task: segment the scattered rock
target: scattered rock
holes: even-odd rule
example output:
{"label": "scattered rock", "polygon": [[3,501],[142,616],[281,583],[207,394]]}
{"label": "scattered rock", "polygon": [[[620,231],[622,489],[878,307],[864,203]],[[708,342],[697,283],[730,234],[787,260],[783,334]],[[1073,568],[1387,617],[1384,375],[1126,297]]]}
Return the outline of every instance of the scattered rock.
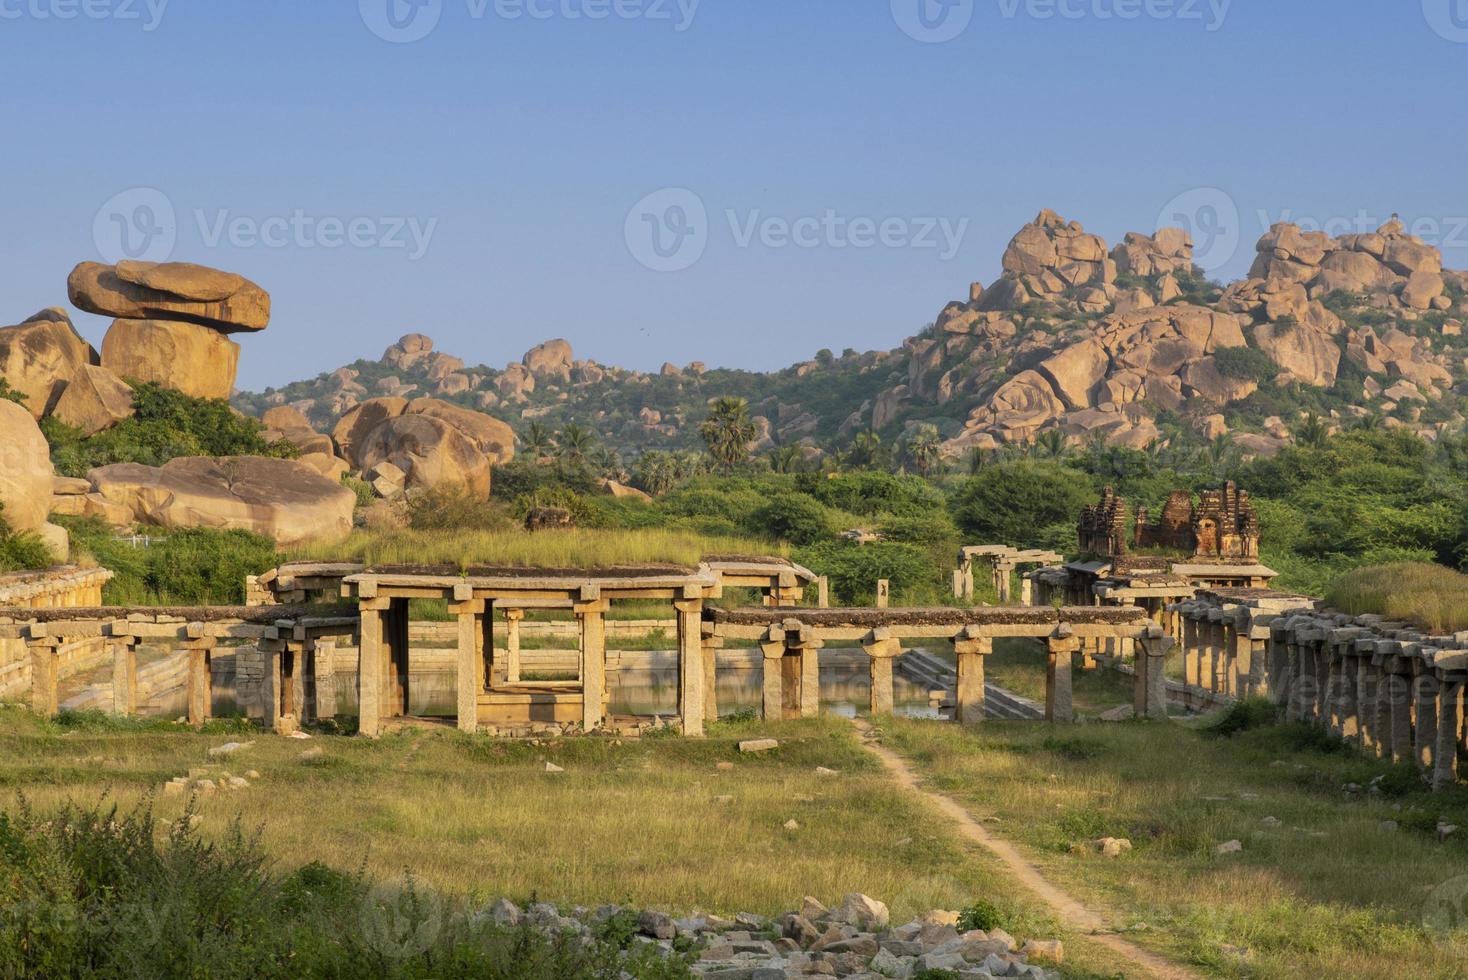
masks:
{"label": "scattered rock", "polygon": [[544,766],[544,771],[548,773],[563,773],[565,770],[561,767],[547,761]]}
{"label": "scattered rock", "polygon": [[1239,840],[1231,840],[1217,846],[1214,851],[1220,855],[1226,855],[1242,852],[1243,846]]}
{"label": "scattered rock", "polygon": [[770,751],[779,747],[776,739],[760,739],[746,740],[739,742],[737,748],[740,753],[749,754],[755,754]]}

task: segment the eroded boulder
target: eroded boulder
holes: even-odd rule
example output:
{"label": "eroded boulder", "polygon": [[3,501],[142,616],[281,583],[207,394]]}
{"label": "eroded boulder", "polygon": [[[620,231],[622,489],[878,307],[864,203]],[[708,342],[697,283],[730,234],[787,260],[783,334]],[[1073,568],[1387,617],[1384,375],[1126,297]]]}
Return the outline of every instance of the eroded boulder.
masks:
{"label": "eroded boulder", "polygon": [[83,366],[98,363],[98,356],[91,346],[77,334],[67,314],[60,309],[52,308],[40,312],[18,325],[0,329],[0,374],[11,387],[25,396],[25,406],[35,420],[42,418],[54,408],[67,385]]}
{"label": "eroded boulder", "polygon": [[113,372],[104,367],[89,364],[82,365],[63,391],[52,413],[55,418],[69,426],[79,429],[84,435],[91,436],[112,426],[134,414],[133,390]]}
{"label": "eroded boulder", "polygon": [[187,321],[224,333],[251,332],[266,329],[270,315],[270,297],[262,288],[241,276],[189,263],[157,263],[124,261],[112,266],[89,262],[80,263],[68,278],[68,292],[74,306],[92,313],[126,319],[158,319]]}
{"label": "eroded boulder", "polygon": [[102,366],[121,378],[161,384],[197,398],[227,399],[233,391],[240,350],[238,345],[216,330],[183,321],[146,319],[116,319],[104,337],[101,360]]}
{"label": "eroded boulder", "polygon": [[374,428],[356,450],[356,462],[365,471],[384,461],[390,462],[407,474],[406,487],[413,488],[461,484],[477,495],[488,496],[491,484],[491,462],[470,438],[442,419],[427,414],[412,414],[393,417]]}
{"label": "eroded boulder", "polygon": [[49,447],[35,420],[24,407],[7,399],[0,399],[0,506],[0,517],[14,531],[40,532],[46,524],[54,488],[54,472],[49,453]]}

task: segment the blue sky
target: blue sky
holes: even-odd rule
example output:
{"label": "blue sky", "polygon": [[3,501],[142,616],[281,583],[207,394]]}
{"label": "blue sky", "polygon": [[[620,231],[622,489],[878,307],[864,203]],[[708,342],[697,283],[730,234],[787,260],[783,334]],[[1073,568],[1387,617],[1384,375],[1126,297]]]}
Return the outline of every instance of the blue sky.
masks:
{"label": "blue sky", "polygon": [[[1468,139],[1463,94],[1468,75],[1468,0],[949,0],[692,0],[414,0],[158,0],[0,0],[0,128],[8,149],[0,195],[0,322],[15,322],[46,305],[65,305],[65,276],[76,261],[132,255],[201,262],[250,275],[274,295],[274,321],[264,334],[244,338],[239,385],[259,389],[376,355],[404,332],[425,332],[470,363],[505,364],[544,338],[567,337],[580,357],[653,370],[665,361],[772,369],[829,348],[891,348],[978,280],[992,280],[1008,237],[1047,206],[1114,241],[1176,212],[1200,225],[1210,271],[1230,278],[1245,271],[1264,225],[1288,216],[1346,229],[1398,213],[1444,244],[1450,266],[1468,267]],[[78,327],[99,344],[107,322],[78,313]]]}

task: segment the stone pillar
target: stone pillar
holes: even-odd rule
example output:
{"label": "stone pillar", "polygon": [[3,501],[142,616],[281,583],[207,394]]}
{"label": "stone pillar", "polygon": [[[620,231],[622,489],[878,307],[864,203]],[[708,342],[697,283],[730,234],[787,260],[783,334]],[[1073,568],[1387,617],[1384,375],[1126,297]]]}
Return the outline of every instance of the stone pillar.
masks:
{"label": "stone pillar", "polygon": [[[377,737],[380,733],[383,714],[383,687],[386,677],[386,660],[385,622],[390,599],[363,599],[359,604],[360,620],[360,634],[358,664],[359,734],[368,737]],[[266,678],[268,683],[271,672],[267,669]]]}
{"label": "stone pillar", "polygon": [[1196,687],[1201,686],[1201,658],[1199,646],[1199,622],[1186,610],[1182,615],[1182,654],[1184,673],[1184,683],[1188,686]]}
{"label": "stone pillar", "polygon": [[1379,737],[1376,675],[1372,665],[1372,652],[1363,649],[1361,643],[1355,643],[1356,691],[1358,714],[1358,744],[1367,755],[1377,755]]}
{"label": "stone pillar", "polygon": [[1298,630],[1292,630],[1286,635],[1285,652],[1287,665],[1285,669],[1288,686],[1286,697],[1286,720],[1292,722],[1299,721],[1303,719],[1304,694],[1302,690],[1307,684],[1306,677],[1313,677],[1313,673],[1308,668],[1306,656],[1302,649]]}
{"label": "stone pillar", "polygon": [[819,651],[824,645],[824,641],[814,637],[806,637],[798,648],[798,660],[800,675],[798,706],[799,718],[818,718],[820,711],[820,688]]}
{"label": "stone pillar", "polygon": [[1069,628],[1062,624],[1047,640],[1046,721],[1053,723],[1068,723],[1074,720],[1072,685],[1071,656],[1080,648],[1080,640],[1072,634]]}
{"label": "stone pillar", "polygon": [[986,658],[993,653],[993,637],[981,634],[976,628],[966,628],[953,642],[957,663],[957,686],[955,708],[955,720],[962,725],[969,726],[981,724],[986,718]]}
{"label": "stone pillar", "polygon": [[1231,630],[1233,646],[1232,651],[1232,660],[1233,670],[1230,676],[1229,693],[1235,697],[1246,698],[1254,694],[1254,642],[1251,636],[1251,626],[1247,614],[1241,611]]}
{"label": "stone pillar", "polygon": [[816,583],[817,588],[818,608],[829,608],[829,581],[828,576],[822,575],[817,578]]}
{"label": "stone pillar", "polygon": [[870,681],[869,713],[873,716],[892,714],[894,709],[893,662],[903,651],[901,641],[892,635],[889,629],[881,627],[872,631],[862,641],[862,647],[869,657]]}
{"label": "stone pillar", "polygon": [[[215,644],[214,638],[201,636],[191,637],[183,645],[188,662],[187,709],[189,725],[201,728],[209,718],[212,710],[212,651]],[[189,629],[191,635],[198,624],[190,624]]]}
{"label": "stone pillar", "polygon": [[1165,721],[1168,717],[1165,668],[1167,657],[1175,642],[1164,629],[1155,624],[1147,628],[1136,644],[1134,700],[1134,712],[1136,717]]}
{"label": "stone pillar", "polygon": [[1386,680],[1390,697],[1390,724],[1391,728],[1390,755],[1393,762],[1404,763],[1414,758],[1414,750],[1412,734],[1412,719],[1413,701],[1410,678],[1405,672],[1406,664],[1402,663],[1400,657],[1388,657]]}
{"label": "stone pillar", "polygon": [[478,697],[484,686],[484,659],[482,648],[484,632],[482,620],[486,610],[485,600],[472,598],[472,586],[464,585],[455,587],[455,600],[449,607],[449,613],[457,618],[456,680],[455,686],[457,727],[461,732],[474,733],[478,731]]}
{"label": "stone pillar", "polygon": [[1033,605],[1033,581],[1028,575],[1021,577],[1021,606],[1029,607]]}
{"label": "stone pillar", "polygon": [[410,683],[409,600],[405,598],[395,598],[390,600],[384,624],[384,634],[387,677],[385,688],[388,697],[384,699],[388,717],[406,717],[410,712]]}
{"label": "stone pillar", "polygon": [[701,624],[701,657],[703,662],[704,696],[704,718],[706,723],[717,721],[719,717],[717,682],[717,657],[719,648],[723,645],[722,639],[714,634],[712,624]]}
{"label": "stone pillar", "polygon": [[996,560],[994,564],[996,589],[999,604],[1006,605],[1012,601],[1012,581],[1011,574],[1014,568],[1012,564]]}
{"label": "stone pillar", "polygon": [[759,645],[763,655],[762,686],[762,714],[765,721],[775,721],[784,718],[784,678],[783,665],[786,649],[783,629],[774,626],[767,632],[766,637]]}
{"label": "stone pillar", "polygon": [[59,638],[42,634],[38,637],[33,633],[33,638],[26,641],[32,668],[32,710],[43,717],[54,718],[59,712],[58,685],[59,659]]}
{"label": "stone pillar", "polygon": [[890,595],[890,580],[882,579],[877,581],[876,586],[876,608],[884,609],[889,607]]}
{"label": "stone pillar", "polygon": [[605,614],[609,608],[609,601],[598,599],[590,599],[576,604],[573,609],[580,623],[580,654],[583,701],[582,724],[584,732],[589,733],[601,727],[605,721],[604,708],[606,658],[605,635]]}
{"label": "stone pillar", "polygon": [[112,688],[113,694],[113,714],[126,717],[135,715],[137,710],[137,671],[136,638],[130,635],[114,633],[110,642],[113,664]]}
{"label": "stone pillar", "polygon": [[702,598],[686,598],[674,603],[677,616],[678,644],[679,712],[683,735],[688,736],[700,736],[704,734],[706,683],[704,675],[705,662],[702,644]]}
{"label": "stone pillar", "polygon": [[513,686],[521,683],[521,669],[520,628],[525,614],[523,609],[505,609],[506,633],[506,683]]}
{"label": "stone pillar", "polygon": [[277,635],[261,639],[259,648],[265,660],[265,673],[262,685],[263,719],[266,729],[281,735],[287,735],[297,730],[299,720],[295,686],[298,669],[296,653],[301,647]]}
{"label": "stone pillar", "polygon": [[961,567],[955,569],[952,574],[952,589],[955,600],[962,600],[965,598],[964,593],[964,575]]}
{"label": "stone pillar", "polygon": [[1430,776],[1432,772],[1438,725],[1437,706],[1440,685],[1437,677],[1418,660],[1418,672],[1413,681],[1413,692],[1416,714],[1414,755],[1420,771]]}
{"label": "stone pillar", "polygon": [[332,639],[318,639],[313,641],[308,640],[309,669],[313,678],[314,700],[311,713],[316,721],[335,719],[337,712],[337,698],[335,668],[336,641]]}
{"label": "stone pillar", "polygon": [[[1385,669],[1386,656],[1378,652],[1372,659],[1372,664],[1377,686],[1377,733],[1378,757],[1385,759],[1392,758],[1395,747],[1392,718],[1392,706],[1394,695],[1389,673]],[[1380,650],[1381,640],[1376,646]]]}
{"label": "stone pillar", "polygon": [[1440,684],[1438,703],[1438,724],[1436,746],[1434,756],[1433,788],[1438,789],[1449,787],[1457,782],[1457,760],[1459,740],[1464,718],[1464,682],[1460,680],[1443,680]]}
{"label": "stone pillar", "polygon": [[1338,669],[1337,713],[1339,724],[1339,733],[1341,738],[1353,744],[1359,744],[1360,736],[1360,713],[1357,686],[1357,664],[1349,642],[1344,645],[1336,644],[1334,650],[1334,659]]}

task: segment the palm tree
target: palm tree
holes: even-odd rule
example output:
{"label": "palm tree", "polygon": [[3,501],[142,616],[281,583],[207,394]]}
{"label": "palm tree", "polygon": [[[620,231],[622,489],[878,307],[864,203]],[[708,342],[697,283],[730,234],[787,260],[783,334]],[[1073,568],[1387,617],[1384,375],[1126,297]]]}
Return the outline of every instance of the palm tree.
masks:
{"label": "palm tree", "polygon": [[1057,427],[1040,432],[1035,438],[1034,447],[1036,455],[1045,458],[1058,460],[1063,458],[1068,450],[1068,442],[1064,434]]}
{"label": "palm tree", "polygon": [[537,420],[530,423],[525,432],[521,437],[521,443],[525,451],[529,453],[538,461],[550,458],[553,446],[551,436],[543,423]]}
{"label": "palm tree", "polygon": [[916,428],[906,441],[904,448],[904,458],[920,475],[928,476],[941,466],[942,460],[941,436],[935,425],[925,424]]}
{"label": "palm tree", "polygon": [[749,444],[756,438],[757,430],[749,415],[748,404],[745,399],[732,397],[720,397],[712,403],[709,415],[700,425],[699,431],[714,459],[727,470],[749,458]]}
{"label": "palm tree", "polygon": [[568,462],[584,462],[595,442],[592,434],[573,422],[565,425],[555,439],[557,455],[561,460]]}
{"label": "palm tree", "polygon": [[768,456],[772,472],[787,474],[796,473],[802,468],[804,461],[804,454],[801,446],[794,444],[790,444],[773,449]]}
{"label": "palm tree", "polygon": [[621,461],[617,454],[604,445],[597,444],[591,449],[587,457],[587,462],[595,472],[601,476],[621,482],[626,476],[623,470]]}
{"label": "palm tree", "polygon": [[1329,427],[1316,412],[1311,412],[1296,425],[1294,434],[1297,442],[1302,445],[1314,448],[1325,448],[1329,435]]}
{"label": "palm tree", "polygon": [[667,452],[654,450],[641,453],[634,466],[632,479],[635,487],[655,496],[663,494],[674,488],[678,481],[676,459]]}
{"label": "palm tree", "polygon": [[845,456],[848,465],[858,469],[886,469],[889,461],[890,453],[878,434],[873,431],[866,431],[856,435],[852,447]]}

